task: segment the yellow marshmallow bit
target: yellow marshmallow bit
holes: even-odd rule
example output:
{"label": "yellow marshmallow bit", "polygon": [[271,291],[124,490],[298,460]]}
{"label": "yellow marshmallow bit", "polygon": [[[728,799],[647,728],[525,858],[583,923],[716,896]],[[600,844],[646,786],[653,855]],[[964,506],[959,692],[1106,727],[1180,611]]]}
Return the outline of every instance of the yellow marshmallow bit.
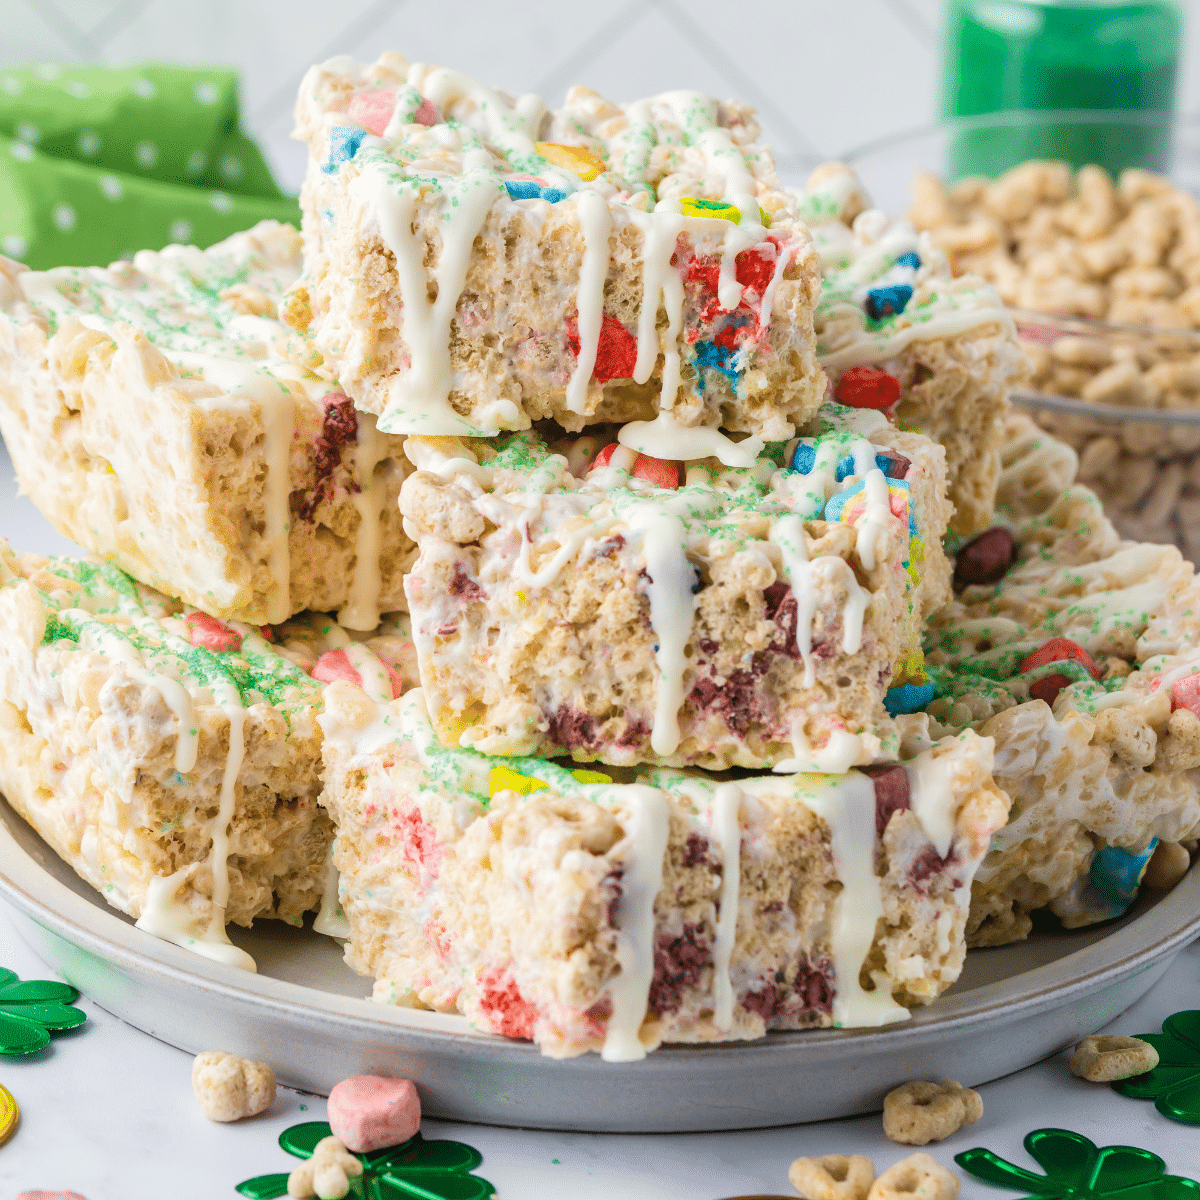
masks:
{"label": "yellow marshmallow bit", "polygon": [[613,781],[611,777],[601,772],[583,769],[576,769],[571,772],[575,779],[581,783],[586,784],[611,784]]}
{"label": "yellow marshmallow bit", "polygon": [[554,165],[571,171],[584,181],[591,181],[606,170],[606,164],[594,153],[583,147],[547,142],[535,142],[537,153]]}
{"label": "yellow marshmallow bit", "polygon": [[[683,216],[702,217],[727,220],[739,225],[743,215],[738,207],[728,202],[691,197],[681,197],[679,201],[682,207]],[[765,228],[770,226],[770,216],[760,206],[759,211],[760,222]]]}
{"label": "yellow marshmallow bit", "polygon": [[491,768],[489,778],[489,797],[493,796],[500,790],[512,790],[524,794],[529,794],[537,790],[549,788],[549,785],[542,781],[519,773],[507,767],[500,766]]}

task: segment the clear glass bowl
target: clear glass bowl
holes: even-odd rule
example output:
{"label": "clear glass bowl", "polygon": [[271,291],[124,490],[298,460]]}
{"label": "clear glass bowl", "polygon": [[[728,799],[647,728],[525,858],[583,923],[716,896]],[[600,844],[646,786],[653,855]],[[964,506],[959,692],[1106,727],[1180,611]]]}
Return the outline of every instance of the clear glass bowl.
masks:
{"label": "clear glass bowl", "polygon": [[[1098,492],[1121,535],[1143,541],[1175,543],[1192,562],[1200,562],[1200,330],[1117,324],[1086,318],[1012,309],[1018,330],[1035,368],[1031,383],[1012,397],[1014,403],[1030,412],[1040,425],[1074,447],[1080,458],[1080,479]],[[877,207],[896,214],[909,211],[914,177],[923,170],[944,178],[951,176],[965,144],[1002,147],[1006,154],[1018,145],[1025,157],[1070,158],[1098,128],[1107,146],[1127,128],[1131,145],[1143,146],[1148,128],[1167,145],[1167,177],[1179,188],[1200,195],[1200,119],[1174,120],[1153,113],[1052,111],[996,114],[950,122],[867,145],[847,155]]]}

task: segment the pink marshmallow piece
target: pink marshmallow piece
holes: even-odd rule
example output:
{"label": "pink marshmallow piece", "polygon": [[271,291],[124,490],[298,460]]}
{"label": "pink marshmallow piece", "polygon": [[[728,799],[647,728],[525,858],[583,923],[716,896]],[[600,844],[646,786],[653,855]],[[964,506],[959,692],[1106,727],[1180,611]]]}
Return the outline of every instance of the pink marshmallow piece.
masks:
{"label": "pink marshmallow piece", "polygon": [[348,118],[364,125],[373,135],[382,136],[386,129],[395,108],[396,96],[395,91],[374,91],[354,95],[349,102],[346,110]]}
{"label": "pink marshmallow piece", "polygon": [[217,652],[236,651],[242,646],[242,635],[221,621],[201,612],[194,612],[186,615],[184,619],[189,629],[189,639],[192,646]]}
{"label": "pink marshmallow piece", "polygon": [[[319,681],[329,683],[344,679],[360,689],[363,685],[360,673],[352,664],[344,649],[335,649],[322,654],[310,672],[311,677]],[[393,698],[397,698],[403,693],[403,677],[393,664],[381,659],[379,660],[387,671],[390,680]]]}
{"label": "pink marshmallow piece", "polygon": [[50,1192],[38,1189],[22,1191],[15,1200],[85,1200],[87,1199],[75,1191],[60,1191]]}
{"label": "pink marshmallow piece", "polygon": [[1200,674],[1191,674],[1183,677],[1173,682],[1171,686],[1172,709],[1186,708],[1200,716]]}
{"label": "pink marshmallow piece", "polygon": [[432,126],[440,122],[441,116],[436,106],[427,98],[423,98],[422,103],[414,115],[414,122],[427,126]]}
{"label": "pink marshmallow piece", "polygon": [[351,1152],[366,1153],[400,1144],[409,1140],[419,1131],[421,1116],[420,1103],[416,1088],[411,1081],[370,1075],[349,1078],[335,1086],[328,1099],[328,1114],[332,1135],[342,1141]]}

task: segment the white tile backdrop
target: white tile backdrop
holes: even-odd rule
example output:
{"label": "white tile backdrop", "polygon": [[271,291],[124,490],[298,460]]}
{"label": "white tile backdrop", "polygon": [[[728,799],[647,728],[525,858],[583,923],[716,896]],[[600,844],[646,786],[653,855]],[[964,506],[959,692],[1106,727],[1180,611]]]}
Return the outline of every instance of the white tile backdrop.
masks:
{"label": "white tile backdrop", "polygon": [[[450,65],[512,91],[537,91],[556,104],[569,84],[579,81],[619,101],[674,87],[690,87],[754,102],[785,171],[933,119],[937,110],[943,0],[570,0],[0,0],[0,65],[44,61],[125,63],[150,59],[232,64],[241,69],[247,128],[261,139],[284,185],[297,189],[304,168],[301,147],[287,138],[295,89],[307,65],[339,52],[370,60],[385,48],[395,48],[411,59]],[[1200,0],[1185,0],[1189,15],[1180,90],[1180,110],[1200,113]]]}

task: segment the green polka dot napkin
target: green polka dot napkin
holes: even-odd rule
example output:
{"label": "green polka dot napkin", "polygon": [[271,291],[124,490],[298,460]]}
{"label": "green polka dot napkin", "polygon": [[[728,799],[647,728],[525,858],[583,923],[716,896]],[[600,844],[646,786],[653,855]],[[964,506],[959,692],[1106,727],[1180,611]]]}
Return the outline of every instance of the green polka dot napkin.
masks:
{"label": "green polka dot napkin", "polygon": [[279,190],[257,145],[240,128],[236,73],[229,69],[147,65],[123,69],[45,66],[0,69],[0,251],[37,269],[61,265],[103,265],[143,248],[157,249],[174,241],[206,246],[267,217],[299,223],[299,204]]}

